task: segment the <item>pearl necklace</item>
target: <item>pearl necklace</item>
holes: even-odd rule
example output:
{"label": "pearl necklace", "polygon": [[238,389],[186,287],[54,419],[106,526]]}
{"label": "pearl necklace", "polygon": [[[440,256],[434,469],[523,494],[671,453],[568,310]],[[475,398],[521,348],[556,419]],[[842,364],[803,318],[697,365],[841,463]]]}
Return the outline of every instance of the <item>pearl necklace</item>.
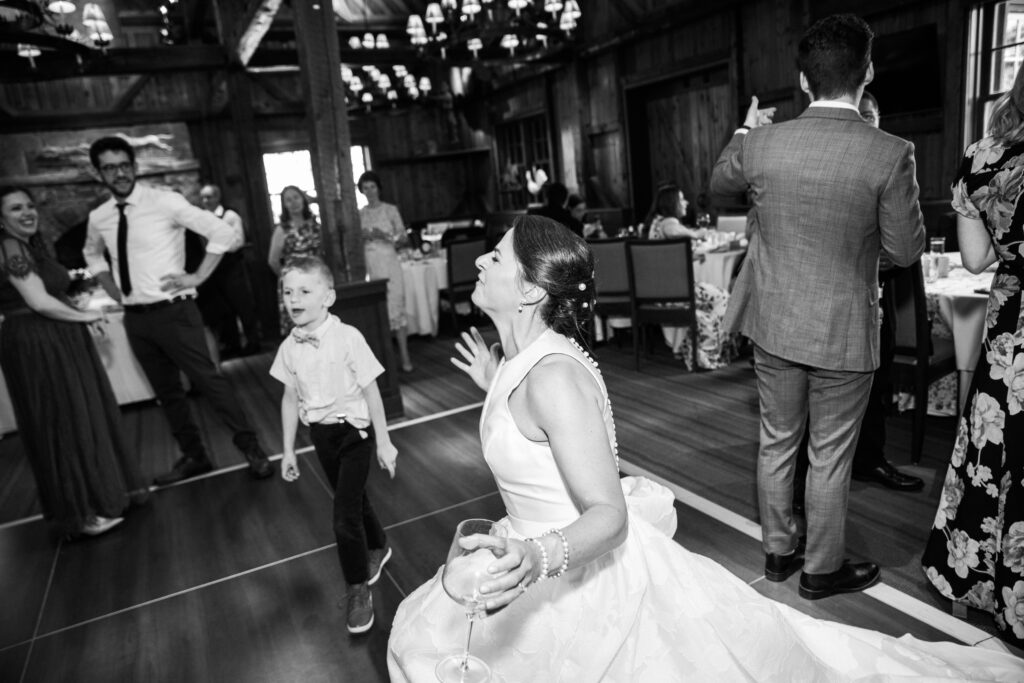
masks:
{"label": "pearl necklace", "polygon": [[[610,431],[611,435],[613,453],[615,461],[616,470],[619,471],[619,459],[617,437],[615,424],[612,407],[610,399],[606,397],[606,404],[608,411],[611,427]],[[587,350],[582,347],[576,339],[567,337],[572,346],[576,348],[592,365],[600,377],[604,378],[596,360],[590,354]]]}

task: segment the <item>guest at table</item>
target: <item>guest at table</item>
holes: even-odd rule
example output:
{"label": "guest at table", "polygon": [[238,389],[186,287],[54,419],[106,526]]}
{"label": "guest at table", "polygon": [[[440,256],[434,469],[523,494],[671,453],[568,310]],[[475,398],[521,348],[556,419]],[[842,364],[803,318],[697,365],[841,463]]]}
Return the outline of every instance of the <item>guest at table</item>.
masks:
{"label": "guest at table", "polygon": [[571,194],[567,201],[567,207],[574,221],[579,224],[582,236],[586,239],[605,239],[607,236],[599,218],[591,221],[586,221],[587,206],[583,198],[575,194]]}
{"label": "guest at table", "polygon": [[1024,241],[1024,220],[1017,208],[1024,191],[1020,178],[1020,160],[1024,152],[1024,68],[1017,73],[1012,89],[998,100],[989,119],[989,135],[968,147],[952,187],[952,206],[958,212],[957,231],[963,266],[976,275],[995,263],[999,264],[991,286],[982,352],[972,379],[932,529],[921,563],[928,579],[942,595],[957,602],[992,613],[1001,635],[1019,647],[1024,645],[1024,471],[1024,339],[1019,332],[1023,311],[1021,284],[1024,278],[1024,263],[1019,248]]}
{"label": "guest at table", "polygon": [[569,196],[568,190],[564,184],[557,182],[550,182],[544,186],[545,205],[528,209],[527,214],[543,216],[552,219],[566,227],[579,236],[583,237],[583,224],[575,218],[567,207]]}
{"label": "guest at table", "polygon": [[[280,220],[272,233],[268,257],[268,264],[275,274],[280,278],[283,266],[291,259],[298,256],[315,256],[323,259],[322,236],[321,229],[310,208],[309,199],[303,191],[295,186],[286,186],[280,194],[282,210]],[[292,328],[292,321],[284,306],[279,281],[278,288],[278,304],[281,336],[286,336]]]}
{"label": "guest at table", "polygon": [[38,216],[31,193],[21,187],[0,187],[0,313],[4,317],[0,339],[0,362],[12,401],[25,454],[34,476],[44,517],[69,537],[102,534],[118,525],[132,502],[142,502],[147,494],[135,457],[129,454],[123,441],[119,407],[90,333],[103,334],[104,314],[97,310],[81,310],[71,305],[65,293],[71,281],[67,272],[50,253],[38,231]]}
{"label": "guest at table", "polygon": [[669,239],[687,237],[691,239],[702,239],[707,236],[707,229],[693,229],[682,224],[687,212],[689,203],[680,187],[674,184],[667,184],[659,187],[644,222],[646,227],[644,237],[651,239]]}
{"label": "guest at table", "polygon": [[408,332],[406,314],[403,273],[396,249],[407,244],[406,230],[397,206],[380,200],[383,186],[377,173],[369,171],[362,174],[356,185],[369,202],[359,212],[363,237],[367,272],[371,278],[387,278],[387,298],[390,327],[397,343],[402,371],[408,373],[414,370],[409,354],[407,340]]}

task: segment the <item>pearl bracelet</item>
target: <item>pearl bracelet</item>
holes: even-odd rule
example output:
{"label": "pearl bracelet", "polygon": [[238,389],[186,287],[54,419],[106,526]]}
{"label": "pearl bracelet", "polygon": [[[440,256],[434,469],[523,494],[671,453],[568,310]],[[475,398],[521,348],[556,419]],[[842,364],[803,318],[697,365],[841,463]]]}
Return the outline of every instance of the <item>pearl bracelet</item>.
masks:
{"label": "pearl bracelet", "polygon": [[542,543],[537,538],[527,538],[526,540],[534,544],[539,550],[541,557],[541,571],[536,580],[539,581],[548,578],[549,562],[549,557],[547,552]]}
{"label": "pearl bracelet", "polygon": [[563,561],[561,565],[554,574],[551,575],[550,578],[557,578],[563,575],[568,568],[570,557],[570,547],[564,533],[559,529],[553,528],[546,533],[551,534],[555,534],[560,538],[563,549]]}

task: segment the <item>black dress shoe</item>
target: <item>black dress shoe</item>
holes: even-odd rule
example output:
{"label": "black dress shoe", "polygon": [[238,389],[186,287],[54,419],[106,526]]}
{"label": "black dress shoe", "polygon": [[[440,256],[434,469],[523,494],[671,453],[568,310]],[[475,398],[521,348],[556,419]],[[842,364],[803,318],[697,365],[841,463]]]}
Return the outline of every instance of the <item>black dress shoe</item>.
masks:
{"label": "black dress shoe", "polygon": [[880,568],[875,564],[870,562],[858,563],[845,562],[839,570],[826,574],[810,574],[803,572],[800,577],[799,590],[800,597],[810,600],[821,599],[835,594],[861,591],[877,583],[880,578]]}
{"label": "black dress shoe", "polygon": [[770,553],[765,553],[765,566],[764,575],[767,580],[775,582],[782,582],[789,578],[802,564],[806,542],[806,536],[801,536],[794,551],[785,555]]}
{"label": "black dress shoe", "polygon": [[903,491],[917,491],[923,489],[924,481],[920,478],[900,473],[889,461],[883,460],[877,467],[861,472],[853,471],[852,478],[859,481],[870,481],[879,483],[888,488]]}
{"label": "black dress shoe", "polygon": [[254,478],[261,479],[269,477],[273,474],[273,467],[268,458],[259,446],[254,446],[244,450],[243,453],[249,464],[249,472]]}
{"label": "black dress shoe", "polygon": [[175,483],[182,480],[212,471],[213,467],[212,463],[204,456],[184,456],[175,463],[171,470],[164,474],[156,477],[154,480],[155,485],[163,486]]}

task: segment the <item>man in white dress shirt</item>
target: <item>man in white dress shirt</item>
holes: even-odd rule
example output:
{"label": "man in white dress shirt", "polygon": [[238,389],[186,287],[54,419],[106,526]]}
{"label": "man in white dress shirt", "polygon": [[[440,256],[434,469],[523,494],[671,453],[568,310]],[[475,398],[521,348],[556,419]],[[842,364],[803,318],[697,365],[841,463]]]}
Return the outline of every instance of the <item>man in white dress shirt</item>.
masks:
{"label": "man in white dress shirt", "polygon": [[[83,255],[90,270],[110,296],[124,305],[127,337],[160,402],[183,454],[168,473],[155,478],[155,484],[164,485],[207,472],[213,468],[190,410],[180,375],[182,371],[207,398],[234,434],[233,441],[249,462],[251,474],[261,479],[274,472],[230,384],[211,359],[195,299],[197,287],[210,276],[226,251],[236,248],[243,236],[215,215],[192,205],[178,193],[136,184],[135,150],[121,137],[105,137],[91,144],[90,159],[113,196],[90,213]],[[206,238],[206,254],[194,272],[185,272],[185,230],[191,230]],[[103,256],[104,250],[110,253],[110,266]]]}
{"label": "man in white dress shirt", "polygon": [[[207,183],[199,191],[200,205],[233,227],[242,237],[242,242],[237,249],[226,252],[211,277],[198,288],[198,304],[205,323],[213,331],[221,345],[221,357],[248,355],[260,352],[260,338],[257,313],[246,267],[244,248],[245,233],[241,215],[221,204],[221,191],[217,185]],[[240,320],[246,339],[244,349],[240,341],[238,326]]]}

